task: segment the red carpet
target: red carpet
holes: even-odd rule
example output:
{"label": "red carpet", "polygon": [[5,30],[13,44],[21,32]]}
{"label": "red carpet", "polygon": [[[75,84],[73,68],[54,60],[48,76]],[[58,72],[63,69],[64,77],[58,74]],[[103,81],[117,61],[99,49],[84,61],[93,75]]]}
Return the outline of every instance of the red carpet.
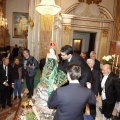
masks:
{"label": "red carpet", "polygon": [[16,112],[18,111],[19,107],[21,104],[21,100],[17,99],[18,100],[12,100],[12,107],[6,106],[6,108],[5,109],[1,109],[1,103],[0,106],[0,120],[15,120],[15,117],[14,116],[18,114]]}

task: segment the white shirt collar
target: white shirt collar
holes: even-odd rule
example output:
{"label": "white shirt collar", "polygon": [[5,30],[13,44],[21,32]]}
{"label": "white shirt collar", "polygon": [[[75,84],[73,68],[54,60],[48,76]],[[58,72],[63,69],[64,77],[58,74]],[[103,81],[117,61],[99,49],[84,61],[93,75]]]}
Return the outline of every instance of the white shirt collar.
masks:
{"label": "white shirt collar", "polygon": [[70,62],[72,58],[72,55],[68,60],[68,62]]}
{"label": "white shirt collar", "polygon": [[73,80],[68,83],[79,83],[79,81],[77,80]]}

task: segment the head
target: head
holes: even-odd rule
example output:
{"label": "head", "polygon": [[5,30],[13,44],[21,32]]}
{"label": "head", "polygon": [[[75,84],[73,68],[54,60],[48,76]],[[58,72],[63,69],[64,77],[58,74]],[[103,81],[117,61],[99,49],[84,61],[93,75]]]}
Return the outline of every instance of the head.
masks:
{"label": "head", "polygon": [[66,45],[62,47],[61,50],[61,56],[63,60],[67,60],[67,59],[71,58],[74,52],[73,48],[69,45]]}
{"label": "head", "polygon": [[28,49],[24,49],[23,51],[23,55],[25,59],[29,58],[30,52]]}
{"label": "head", "polygon": [[84,59],[85,59],[87,55],[86,52],[81,52],[80,56]]}
{"label": "head", "polygon": [[17,65],[21,64],[20,63],[19,57],[18,59],[17,56],[14,60],[14,63]]}
{"label": "head", "polygon": [[3,60],[3,64],[7,66],[9,63],[9,59],[8,58],[4,58]]}
{"label": "head", "polygon": [[10,52],[10,50],[7,50],[8,55]]}
{"label": "head", "polygon": [[108,64],[106,64],[102,66],[102,71],[103,75],[109,75],[111,72],[111,66]]}
{"label": "head", "polygon": [[95,63],[96,62],[92,59],[87,59],[87,61],[86,61],[89,67],[92,68],[93,68],[93,67]]}
{"label": "head", "polygon": [[80,66],[79,66],[75,64],[70,64],[67,68],[67,77],[69,81],[70,81],[78,80],[78,82],[81,76],[81,70]]}
{"label": "head", "polygon": [[16,43],[15,45],[16,49],[18,46]]}
{"label": "head", "polygon": [[96,59],[96,55],[95,51],[91,51],[90,54],[90,58],[94,60]]}

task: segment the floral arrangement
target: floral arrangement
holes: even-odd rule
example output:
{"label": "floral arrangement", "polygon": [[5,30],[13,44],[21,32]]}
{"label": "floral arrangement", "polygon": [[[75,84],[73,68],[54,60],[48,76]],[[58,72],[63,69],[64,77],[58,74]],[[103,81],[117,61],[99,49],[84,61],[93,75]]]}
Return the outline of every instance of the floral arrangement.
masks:
{"label": "floral arrangement", "polygon": [[115,58],[115,54],[113,55],[104,56],[102,57],[103,63],[104,64],[108,64],[113,65],[114,60]]}
{"label": "floral arrangement", "polygon": [[29,101],[24,101],[26,102],[22,102],[22,108],[23,106],[21,117],[20,115],[20,120],[37,120],[36,116],[35,115],[32,110],[32,108],[29,104]]}
{"label": "floral arrangement", "polygon": [[25,108],[27,109],[23,109],[22,114],[20,117],[20,120],[37,120],[37,119],[31,108]]}

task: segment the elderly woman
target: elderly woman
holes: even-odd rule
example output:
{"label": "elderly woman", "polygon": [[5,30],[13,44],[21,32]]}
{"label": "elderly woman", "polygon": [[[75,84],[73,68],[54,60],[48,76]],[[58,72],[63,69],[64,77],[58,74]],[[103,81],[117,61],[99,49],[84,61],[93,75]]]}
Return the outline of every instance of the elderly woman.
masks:
{"label": "elderly woman", "polygon": [[53,49],[52,48],[48,51],[51,51],[47,54],[47,58],[46,63],[43,69],[42,76],[40,79],[40,82],[37,87],[36,94],[32,97],[35,99],[35,103],[33,104],[31,100],[29,104],[33,106],[32,107],[33,111],[38,119],[39,120],[48,120],[46,119],[52,120],[53,118],[54,111],[53,110],[48,108],[47,106],[47,102],[48,98],[50,95],[52,91],[52,85],[55,84],[60,87],[62,85],[67,82],[66,74],[63,72],[59,70],[58,71],[57,64],[57,58]]}

